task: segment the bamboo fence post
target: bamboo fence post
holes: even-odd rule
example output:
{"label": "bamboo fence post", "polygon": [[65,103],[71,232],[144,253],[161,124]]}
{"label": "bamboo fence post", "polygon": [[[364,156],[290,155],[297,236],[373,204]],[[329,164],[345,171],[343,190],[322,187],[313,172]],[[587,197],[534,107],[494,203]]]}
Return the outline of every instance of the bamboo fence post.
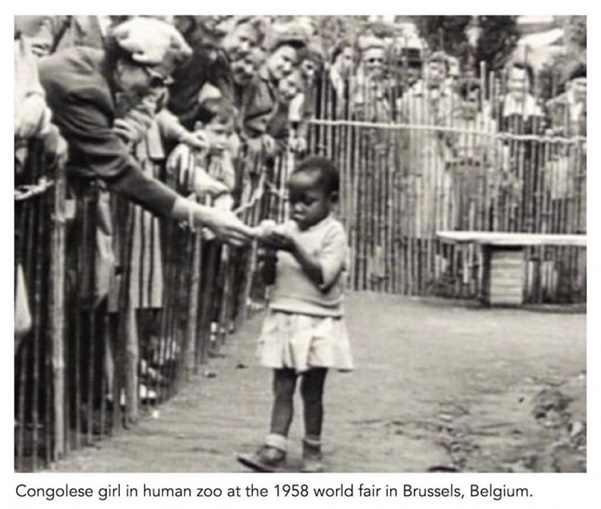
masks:
{"label": "bamboo fence post", "polygon": [[191,240],[193,248],[191,263],[190,269],[191,269],[190,285],[188,307],[188,315],[184,353],[184,359],[186,371],[186,378],[196,371],[197,367],[196,362],[196,336],[199,304],[198,300],[200,288],[201,274],[201,252],[202,240],[200,231],[195,230],[191,232]]}
{"label": "bamboo fence post", "polygon": [[[568,178],[568,185],[571,207],[570,233],[578,233],[578,220],[580,213],[580,209],[576,195],[576,191],[578,187],[577,183],[579,171],[578,164],[580,157],[579,143],[570,141],[567,142],[569,167]],[[570,283],[569,293],[572,300],[575,293],[578,280],[578,248],[573,247],[569,249],[570,264],[569,263]]]}
{"label": "bamboo fence post", "polygon": [[230,254],[230,250],[228,245],[224,245],[222,248],[222,256],[221,263],[223,278],[223,287],[221,304],[220,308],[218,342],[220,348],[226,343],[226,339],[229,329],[229,304],[231,300],[231,270],[230,263],[231,259]]}
{"label": "bamboo fence post", "polygon": [[[376,288],[376,291],[382,292],[385,282],[384,265],[383,261],[384,249],[382,238],[383,229],[382,218],[382,208],[385,197],[382,191],[382,183],[383,173],[381,152],[382,148],[380,139],[379,138],[373,151],[374,165],[373,194],[374,207],[375,211],[373,221],[373,235],[374,239],[373,246],[373,253]],[[378,138],[386,133],[377,131]]]}
{"label": "bamboo fence post", "polygon": [[[395,191],[395,211],[397,243],[399,250],[399,267],[397,273],[397,284],[400,292],[406,295],[409,294],[408,261],[407,253],[409,233],[408,228],[408,212],[407,208],[409,183],[407,167],[407,133],[406,129],[400,129],[397,139],[398,143],[396,157],[397,175]],[[398,116],[399,120],[403,120],[405,104],[402,97],[398,109]]]}
{"label": "bamboo fence post", "polygon": [[[343,222],[347,236],[347,248],[351,249],[352,242],[351,221],[351,213],[349,201],[350,194],[349,189],[351,174],[351,168],[352,162],[349,156],[350,142],[349,134],[350,126],[344,126],[342,135],[344,143],[340,147],[340,172],[341,172],[339,196],[340,218]],[[349,282],[352,281],[352,268],[347,266],[347,272],[344,276],[347,278],[346,287],[350,286]]]}
{"label": "bamboo fence post", "polygon": [[388,190],[386,185],[389,169],[386,164],[387,160],[386,156],[389,146],[391,133],[385,131],[381,134],[385,136],[385,141],[382,145],[382,151],[379,155],[379,192],[378,201],[379,203],[378,226],[379,239],[378,244],[381,250],[380,269],[381,272],[380,277],[381,279],[380,292],[387,292],[390,275],[388,245],[387,239],[388,233],[388,224],[386,220],[387,215],[388,197]]}
{"label": "bamboo fence post", "polygon": [[[42,196],[34,200],[33,208],[34,214],[33,222],[34,226],[32,233],[36,238],[35,255],[32,265],[32,280],[31,284],[32,312],[32,381],[31,415],[32,433],[32,470],[38,470],[39,457],[39,403],[40,395],[43,389],[40,377],[41,363],[40,351],[44,324],[40,323],[43,317],[42,310],[42,279],[46,276],[43,272],[43,263],[45,246],[44,241],[45,215],[44,204],[46,197]],[[41,177],[43,151],[37,149],[34,154],[35,160],[36,179]]]}
{"label": "bamboo fence post", "polygon": [[186,360],[184,356],[185,348],[187,325],[187,301],[190,297],[189,292],[189,274],[186,270],[192,256],[192,246],[191,239],[192,233],[188,227],[182,231],[181,238],[180,257],[176,274],[176,279],[177,303],[173,317],[173,327],[175,332],[172,350],[173,360],[173,382],[171,388],[171,394],[177,394],[181,386],[183,377],[185,373],[185,366]]}
{"label": "bamboo fence post", "polygon": [[[411,198],[407,212],[411,212],[407,219],[408,243],[408,269],[409,295],[415,295],[417,291],[417,271],[416,254],[417,238],[419,235],[421,226],[420,224],[421,214],[420,210],[422,198],[420,192],[420,182],[419,169],[415,166],[417,150],[414,141],[413,131],[409,128],[407,129],[408,143],[408,164],[407,173],[409,185],[408,187]],[[409,103],[408,106],[411,111],[416,105]]]}
{"label": "bamboo fence post", "polygon": [[211,330],[213,318],[213,300],[216,282],[215,265],[217,261],[216,258],[219,246],[212,242],[204,245],[206,246],[205,269],[204,274],[207,276],[204,278],[204,284],[201,302],[202,308],[200,314],[200,336],[201,340],[200,349],[201,363],[205,363],[210,353],[214,353],[212,349],[214,345],[211,344]]}
{"label": "bamboo fence post", "polygon": [[[396,158],[397,173],[395,191],[395,219],[397,242],[399,257],[398,259],[399,265],[397,272],[397,287],[400,293],[407,295],[409,286],[407,273],[408,269],[407,263],[408,261],[407,253],[409,233],[407,228],[408,220],[408,214],[406,210],[408,183],[406,166],[405,140],[406,134],[405,130],[401,130],[399,134]],[[403,104],[401,99],[399,114],[402,114],[402,110]]]}
{"label": "bamboo fence post", "polygon": [[372,173],[369,130],[363,137],[363,155],[364,159],[363,172],[363,187],[365,190],[363,197],[363,229],[364,233],[363,252],[363,264],[364,268],[363,277],[363,290],[371,290],[370,280],[371,276],[371,253],[372,241],[370,224],[372,219],[371,208],[373,204],[371,197],[371,183]]}
{"label": "bamboo fence post", "polygon": [[[29,363],[31,329],[17,342],[15,337],[15,351],[14,359],[18,390],[16,396],[16,417],[18,424],[15,430],[15,452],[16,456],[15,467],[17,471],[25,470],[25,460],[26,420],[25,409],[28,401],[26,397],[27,375],[27,367]],[[16,226],[20,235],[14,240],[21,240],[17,243],[20,265],[23,275],[23,283],[29,293],[28,276],[30,272],[33,244],[31,221],[33,216],[31,199],[14,204],[17,221]],[[24,170],[29,178],[27,183],[32,184],[37,176],[33,172],[30,158],[28,158]],[[34,324],[34,317],[32,316],[32,327]],[[31,154],[31,143],[28,149]]]}
{"label": "bamboo fence post", "polygon": [[[586,146],[580,140],[577,145],[578,149],[577,170],[578,168],[576,191],[579,205],[578,210],[577,229],[577,233],[582,233],[586,231],[586,179],[587,175],[586,156]],[[582,286],[580,299],[586,298],[586,248],[580,248],[578,258],[579,280]]]}
{"label": "bamboo fence post", "polygon": [[374,291],[374,286],[376,273],[375,252],[375,238],[374,231],[375,227],[376,205],[374,185],[375,185],[376,173],[373,145],[374,141],[372,136],[374,132],[365,133],[369,136],[365,145],[366,167],[365,181],[366,197],[365,205],[366,207],[366,222],[365,226],[366,230],[366,290]]}
{"label": "bamboo fence post", "polygon": [[[367,263],[366,256],[367,251],[366,247],[368,240],[366,226],[368,211],[366,206],[367,192],[367,179],[366,177],[369,172],[366,155],[366,133],[364,128],[360,133],[359,143],[360,165],[359,185],[362,191],[358,194],[360,211],[358,218],[359,222],[358,238],[359,244],[360,282],[360,290],[368,290],[366,282]],[[364,93],[365,95],[365,88],[363,83]]]}
{"label": "bamboo fence post", "polygon": [[[165,304],[160,316],[160,322],[159,326],[160,334],[160,340],[156,364],[159,367],[164,368],[166,380],[170,380],[171,376],[171,367],[168,363],[171,350],[172,338],[172,331],[170,325],[172,321],[173,310],[176,305],[174,291],[177,263],[174,259],[175,253],[177,249],[177,236],[179,227],[177,223],[167,219],[163,224],[164,246],[165,246],[163,262],[165,266],[164,275],[165,279],[164,298]],[[161,392],[161,397],[168,397],[169,387],[165,387]]]}
{"label": "bamboo fence post", "polygon": [[394,239],[393,205],[394,195],[394,178],[396,170],[394,163],[394,154],[397,132],[390,133],[394,138],[387,143],[386,162],[384,169],[386,177],[385,189],[387,193],[385,216],[383,219],[386,226],[386,248],[385,257],[386,265],[387,285],[386,289],[388,293],[395,293],[396,260],[396,251]]}
{"label": "bamboo fence post", "polygon": [[[80,411],[82,403],[82,397],[81,376],[80,372],[82,353],[82,317],[83,307],[80,295],[71,296],[75,301],[74,336],[73,340],[74,344],[74,396],[74,408],[73,412],[75,423],[74,448],[79,449],[81,445],[81,416]],[[77,225],[82,242],[78,246],[77,252],[76,269],[77,284],[73,291],[76,293],[81,292],[81,288],[85,288],[86,284],[84,280],[83,261],[87,255],[85,247],[89,245],[88,230],[89,208],[88,203],[90,195],[80,198],[77,210],[81,212],[81,222]]]}
{"label": "bamboo fence post", "polygon": [[[95,332],[95,321],[94,319],[96,311],[93,294],[95,286],[94,274],[97,254],[95,248],[95,244],[92,243],[88,246],[93,246],[90,266],[94,268],[88,272],[89,278],[86,285],[90,290],[90,295],[92,296],[87,304],[86,314],[88,315],[87,331],[84,331],[89,350],[85,355],[90,361],[86,364],[88,368],[87,379],[86,411],[85,414],[85,440],[88,445],[92,443],[93,409],[94,394],[95,350],[95,345],[97,340]],[[92,226],[91,232],[95,232],[97,227],[97,217],[91,218]]]}
{"label": "bamboo fence post", "polygon": [[378,289],[377,244],[377,210],[378,206],[376,196],[378,176],[377,159],[374,147],[377,142],[377,130],[375,129],[368,133],[370,137],[366,146],[367,166],[368,170],[366,174],[366,204],[368,212],[366,216],[367,246],[367,289],[374,292]]}
{"label": "bamboo fence post", "polygon": [[501,131],[502,126],[501,121],[500,109],[497,96],[497,80],[492,70],[489,76],[489,80],[491,91],[491,103],[494,107],[493,112],[496,112],[495,125],[496,135],[494,139],[495,146],[494,157],[494,165],[491,177],[491,181],[487,188],[487,203],[489,203],[490,211],[486,220],[487,227],[487,231],[495,231],[497,224],[497,214],[500,196],[499,176],[506,156],[504,142],[498,135]]}
{"label": "bamboo fence post", "polygon": [[[543,151],[544,177],[542,187],[542,208],[540,228],[541,233],[550,233],[549,222],[551,215],[551,208],[552,178],[552,171],[549,166],[552,165],[549,147],[550,143],[545,140]],[[545,246],[542,250],[542,262],[545,267],[543,286],[543,299],[547,299],[553,291],[553,278],[552,274],[553,268],[551,263],[549,263],[549,249]]]}
{"label": "bamboo fence post", "polygon": [[[427,238],[430,233],[430,227],[429,223],[432,203],[430,193],[432,184],[429,180],[429,175],[432,169],[432,155],[431,152],[424,162],[419,155],[418,158],[423,165],[419,168],[420,178],[419,177],[420,186],[420,218],[419,220],[420,226],[416,249],[416,284],[419,295],[424,291],[423,282],[424,262],[428,255],[427,246]],[[421,99],[421,109],[427,117],[426,123],[431,125],[431,111],[424,94]],[[432,129],[426,129],[425,136],[432,137]],[[430,87],[426,82],[426,88]]]}
{"label": "bamboo fence post", "polygon": [[[325,154],[328,158],[333,159],[333,146],[335,143],[335,133],[334,129],[336,128],[331,125],[329,125],[324,127],[325,135]],[[331,102],[331,98],[329,98]]]}
{"label": "bamboo fence post", "polygon": [[359,290],[359,276],[360,272],[359,263],[359,218],[360,214],[359,195],[359,177],[362,171],[361,166],[359,144],[360,136],[359,127],[353,126],[353,154],[352,181],[351,194],[352,192],[351,221],[350,227],[351,229],[351,282],[353,290]]}
{"label": "bamboo fence post", "polygon": [[26,418],[25,407],[27,402],[26,393],[26,389],[27,379],[26,375],[29,358],[29,353],[30,347],[27,336],[21,341],[20,348],[20,355],[16,356],[15,360],[18,364],[17,369],[19,381],[19,385],[17,397],[18,403],[17,419],[19,424],[15,438],[16,458],[16,469],[20,471],[24,469],[25,445]]}
{"label": "bamboo fence post", "polygon": [[[331,102],[329,95],[330,90],[327,84],[327,77],[323,81],[323,92],[320,97],[322,102],[321,107],[321,111],[326,111],[326,118],[330,118],[327,114],[327,109]],[[318,134],[316,138],[317,143],[317,147],[316,153],[320,154],[324,153],[325,140],[325,136],[326,126],[322,125],[319,125]]]}
{"label": "bamboo fence post", "polygon": [[364,206],[365,189],[364,178],[366,170],[363,151],[363,141],[364,133],[362,129],[358,129],[357,150],[358,161],[357,170],[357,184],[356,188],[357,204],[357,230],[357,250],[356,252],[357,270],[356,274],[357,278],[357,285],[356,289],[360,291],[365,290],[364,279],[364,274],[365,270],[364,263],[364,252],[365,234],[363,225],[365,213]]}
{"label": "bamboo fence post", "polygon": [[133,242],[133,223],[135,216],[132,204],[127,209],[127,222],[128,230],[126,234],[126,259],[124,283],[121,289],[122,293],[120,311],[120,332],[119,336],[123,341],[122,362],[118,364],[122,371],[120,375],[124,379],[125,401],[125,417],[124,421],[125,427],[136,424],[139,416],[138,377],[139,352],[135,310],[132,305],[130,291],[131,261]]}
{"label": "bamboo fence post", "polygon": [[380,129],[374,130],[374,142],[370,144],[369,149],[371,161],[372,173],[370,180],[371,200],[370,199],[371,219],[370,223],[371,237],[371,244],[370,255],[372,263],[371,286],[374,291],[381,292],[382,283],[381,272],[380,215],[381,202],[383,197],[380,192],[381,173],[380,162],[380,149],[381,151]]}
{"label": "bamboo fence post", "polygon": [[390,216],[390,201],[391,197],[390,176],[392,169],[389,158],[394,132],[387,132],[382,154],[380,159],[381,163],[381,190],[383,199],[381,205],[380,223],[382,228],[381,237],[383,258],[382,261],[382,267],[384,280],[383,289],[385,293],[390,293],[391,289],[392,265],[392,252],[390,248],[391,244],[389,240],[391,224],[388,220]]}
{"label": "bamboo fence post", "polygon": [[[537,143],[537,162],[538,166],[537,173],[537,177],[535,189],[535,211],[534,232],[543,232],[542,227],[545,210],[545,184],[547,160],[546,157],[546,141],[540,139]],[[539,303],[543,303],[545,289],[548,284],[548,274],[547,265],[545,259],[546,250],[544,246],[537,247],[537,254],[539,266],[540,282],[539,294],[536,296]]]}

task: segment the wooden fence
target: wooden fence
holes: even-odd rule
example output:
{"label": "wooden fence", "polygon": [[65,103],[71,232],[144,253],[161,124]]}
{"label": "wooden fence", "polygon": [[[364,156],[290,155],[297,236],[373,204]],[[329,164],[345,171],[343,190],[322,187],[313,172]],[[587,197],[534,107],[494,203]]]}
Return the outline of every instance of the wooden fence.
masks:
{"label": "wooden fence", "polygon": [[[426,81],[404,88],[395,80],[366,81],[345,99],[340,98],[326,79],[319,86],[316,107],[317,117],[311,123],[309,152],[326,155],[336,161],[341,171],[340,215],[349,232],[352,257],[351,288],[409,295],[440,295],[473,299],[478,294],[481,268],[480,253],[473,248],[442,245],[436,238],[436,230],[467,230],[556,233],[586,233],[586,136],[569,134],[573,129],[567,116],[562,126],[550,121],[542,101],[529,94],[516,110],[504,79],[482,69],[484,78],[472,82],[471,101],[465,100],[469,94],[460,95],[461,84],[447,81],[434,88]],[[525,260],[526,283],[524,289],[525,302],[580,303],[586,301],[586,249],[570,247],[541,247],[528,250]]]}
{"label": "wooden fence", "polygon": [[[20,184],[42,190],[26,197],[24,186],[16,206],[16,273],[21,269],[25,280],[27,309],[17,306],[16,319],[27,314],[32,325],[15,338],[15,470],[35,472],[70,453],[131,426],[177,392],[182,383],[213,355],[218,355],[227,338],[264,300],[265,289],[258,281],[256,267],[257,244],[243,248],[229,247],[207,237],[203,230],[194,231],[171,220],[160,220],[109,193],[96,181],[80,181],[70,177],[68,197],[64,173],[58,169],[49,175],[39,145],[31,146]],[[265,172],[258,168],[247,187],[247,201],[237,210],[248,224],[257,224],[265,213]],[[185,193],[178,175],[165,175],[162,166],[151,170],[171,186]]]}

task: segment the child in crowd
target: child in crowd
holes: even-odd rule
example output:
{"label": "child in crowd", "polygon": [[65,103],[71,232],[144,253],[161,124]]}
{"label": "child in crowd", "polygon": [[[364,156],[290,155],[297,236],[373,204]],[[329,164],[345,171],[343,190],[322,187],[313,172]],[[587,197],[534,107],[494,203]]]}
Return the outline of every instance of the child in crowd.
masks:
{"label": "child in crowd", "polygon": [[333,217],[333,209],[338,199],[339,179],[337,167],[325,157],[308,157],[300,163],[290,176],[288,184],[292,220],[278,226],[264,228],[261,237],[266,246],[277,253],[264,268],[264,273],[273,272],[276,261],[274,285],[268,310],[261,332],[258,351],[261,365],[273,369],[273,389],[274,395],[270,431],[264,443],[255,454],[245,454],[237,456],[241,463],[255,470],[272,472],[280,470],[286,460],[287,438],[293,415],[293,398],[298,379],[304,406],[303,472],[323,472],[321,445],[323,414],[323,393],[326,376],[329,368],[347,371],[353,368],[351,352],[343,316],[343,288],[344,274],[349,264],[347,238],[342,224]]}
{"label": "child in crowd", "polygon": [[235,184],[235,172],[233,162],[235,149],[232,142],[237,113],[235,108],[228,99],[216,96],[203,100],[198,113],[195,134],[203,138],[206,144],[206,148],[201,150],[191,150],[185,145],[178,146],[171,155],[167,167],[172,171],[178,172],[180,184],[194,192],[203,203],[209,198],[212,205],[216,207],[231,210],[233,206],[232,194]]}

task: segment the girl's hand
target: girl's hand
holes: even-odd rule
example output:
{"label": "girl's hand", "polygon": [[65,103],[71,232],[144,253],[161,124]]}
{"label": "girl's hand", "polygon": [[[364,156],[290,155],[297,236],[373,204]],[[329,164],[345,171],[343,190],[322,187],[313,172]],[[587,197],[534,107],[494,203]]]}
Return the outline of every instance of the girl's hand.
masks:
{"label": "girl's hand", "polygon": [[269,246],[277,250],[292,252],[295,250],[296,246],[295,240],[290,234],[275,230],[273,230],[261,239]]}

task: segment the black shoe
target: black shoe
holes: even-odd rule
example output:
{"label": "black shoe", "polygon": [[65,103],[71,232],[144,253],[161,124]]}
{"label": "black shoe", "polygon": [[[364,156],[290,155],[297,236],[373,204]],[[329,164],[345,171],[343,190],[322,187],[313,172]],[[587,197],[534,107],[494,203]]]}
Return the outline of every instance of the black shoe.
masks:
{"label": "black shoe", "polygon": [[268,472],[272,473],[281,471],[286,459],[286,452],[280,449],[267,445],[263,445],[260,449],[253,454],[241,454],[237,456],[237,459],[241,464],[258,472]]}

